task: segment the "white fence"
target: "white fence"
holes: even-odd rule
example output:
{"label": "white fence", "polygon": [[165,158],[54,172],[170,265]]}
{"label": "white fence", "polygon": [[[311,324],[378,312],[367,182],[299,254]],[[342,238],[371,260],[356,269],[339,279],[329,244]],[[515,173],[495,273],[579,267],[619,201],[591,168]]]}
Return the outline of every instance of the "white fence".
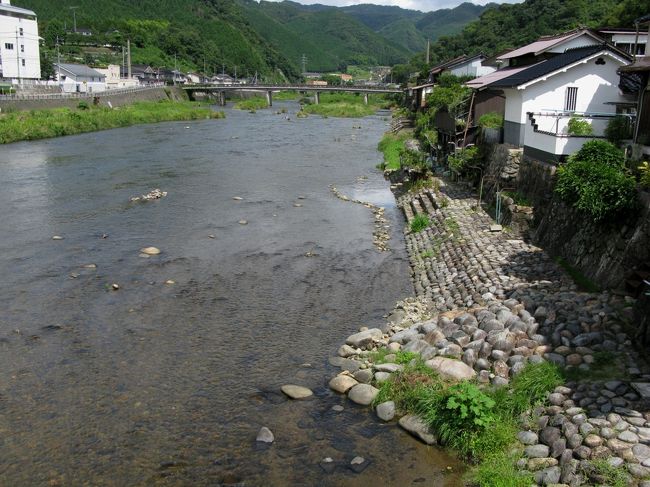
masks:
{"label": "white fence", "polygon": [[135,93],[163,87],[165,86],[165,83],[157,83],[139,87],[110,89],[104,91],[98,92],[68,93],[36,94],[31,95],[27,94],[0,95],[0,101],[40,100],[65,99],[92,98],[99,96],[126,94],[131,93]]}

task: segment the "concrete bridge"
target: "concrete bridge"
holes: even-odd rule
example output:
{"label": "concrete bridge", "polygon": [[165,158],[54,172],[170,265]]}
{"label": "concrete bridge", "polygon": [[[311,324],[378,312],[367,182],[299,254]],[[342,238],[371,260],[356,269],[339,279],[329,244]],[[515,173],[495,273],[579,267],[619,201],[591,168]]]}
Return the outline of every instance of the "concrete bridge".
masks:
{"label": "concrete bridge", "polygon": [[195,93],[217,94],[221,106],[226,105],[226,92],[239,91],[260,92],[265,93],[268,106],[272,106],[273,98],[273,92],[282,91],[295,91],[304,93],[311,92],[315,93],[315,103],[319,105],[321,92],[336,92],[357,93],[364,94],[364,101],[368,105],[368,95],[372,93],[383,94],[399,94],[405,91],[399,88],[377,87],[364,86],[332,85],[323,86],[313,85],[273,85],[269,84],[241,85],[237,84],[227,85],[210,85],[212,84],[200,85],[196,84],[182,87],[192,99]]}

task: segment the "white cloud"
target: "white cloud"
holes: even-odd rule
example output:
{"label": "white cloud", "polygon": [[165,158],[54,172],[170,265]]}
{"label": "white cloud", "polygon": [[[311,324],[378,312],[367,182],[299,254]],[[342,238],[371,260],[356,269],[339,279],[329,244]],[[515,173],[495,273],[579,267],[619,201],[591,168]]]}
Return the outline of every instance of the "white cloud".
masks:
{"label": "white cloud", "polygon": [[[455,7],[467,0],[296,0],[300,3],[305,4],[321,4],[335,6],[339,7],[344,6],[372,3],[377,5],[396,6],[406,9],[418,10],[426,12],[441,9]],[[483,5],[490,2],[490,0],[471,0],[471,3]],[[497,0],[497,3],[517,3],[523,0]],[[269,0],[272,1],[282,1],[280,0]]]}

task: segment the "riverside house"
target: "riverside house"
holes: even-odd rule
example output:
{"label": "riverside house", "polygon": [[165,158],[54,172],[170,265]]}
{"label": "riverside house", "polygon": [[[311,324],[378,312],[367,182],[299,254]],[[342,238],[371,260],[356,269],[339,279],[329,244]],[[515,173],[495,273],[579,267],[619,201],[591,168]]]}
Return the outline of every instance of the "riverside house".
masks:
{"label": "riverside house", "polygon": [[107,89],[106,79],[105,75],[85,65],[77,64],[59,63],[61,64],[54,63],[56,79],[61,86],[63,92],[68,93],[87,93],[102,92]]}
{"label": "riverside house", "polygon": [[[472,80],[466,84],[474,89],[476,96],[473,119],[477,121],[481,114],[488,112],[483,105],[491,105],[504,115],[503,143],[524,148],[524,155],[547,162],[561,161],[580,148],[585,141],[595,137],[603,137],[607,124],[617,113],[617,107],[629,100],[619,89],[618,69],[632,62],[632,56],[609,44],[589,30],[581,29],[554,36],[541,38],[535,42],[506,53],[495,58],[502,68],[486,76]],[[569,121],[576,118],[590,125],[592,134],[579,136],[569,132]],[[497,99],[503,105],[503,111],[498,109]]]}

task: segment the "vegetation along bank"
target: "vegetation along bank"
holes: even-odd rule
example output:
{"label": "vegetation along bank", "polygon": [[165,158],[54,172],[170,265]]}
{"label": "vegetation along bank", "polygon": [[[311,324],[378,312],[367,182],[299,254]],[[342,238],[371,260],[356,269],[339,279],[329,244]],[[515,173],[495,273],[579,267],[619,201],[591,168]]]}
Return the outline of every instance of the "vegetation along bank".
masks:
{"label": "vegetation along bank", "polygon": [[0,114],[0,143],[4,144],[25,140],[34,140],[96,131],[142,124],[170,121],[184,121],[206,119],[225,118],[225,113],[215,111],[205,104],[190,102],[161,101],[157,102],[141,102],[117,108],[95,107],[82,100],[76,109],[67,108],[4,113]]}

